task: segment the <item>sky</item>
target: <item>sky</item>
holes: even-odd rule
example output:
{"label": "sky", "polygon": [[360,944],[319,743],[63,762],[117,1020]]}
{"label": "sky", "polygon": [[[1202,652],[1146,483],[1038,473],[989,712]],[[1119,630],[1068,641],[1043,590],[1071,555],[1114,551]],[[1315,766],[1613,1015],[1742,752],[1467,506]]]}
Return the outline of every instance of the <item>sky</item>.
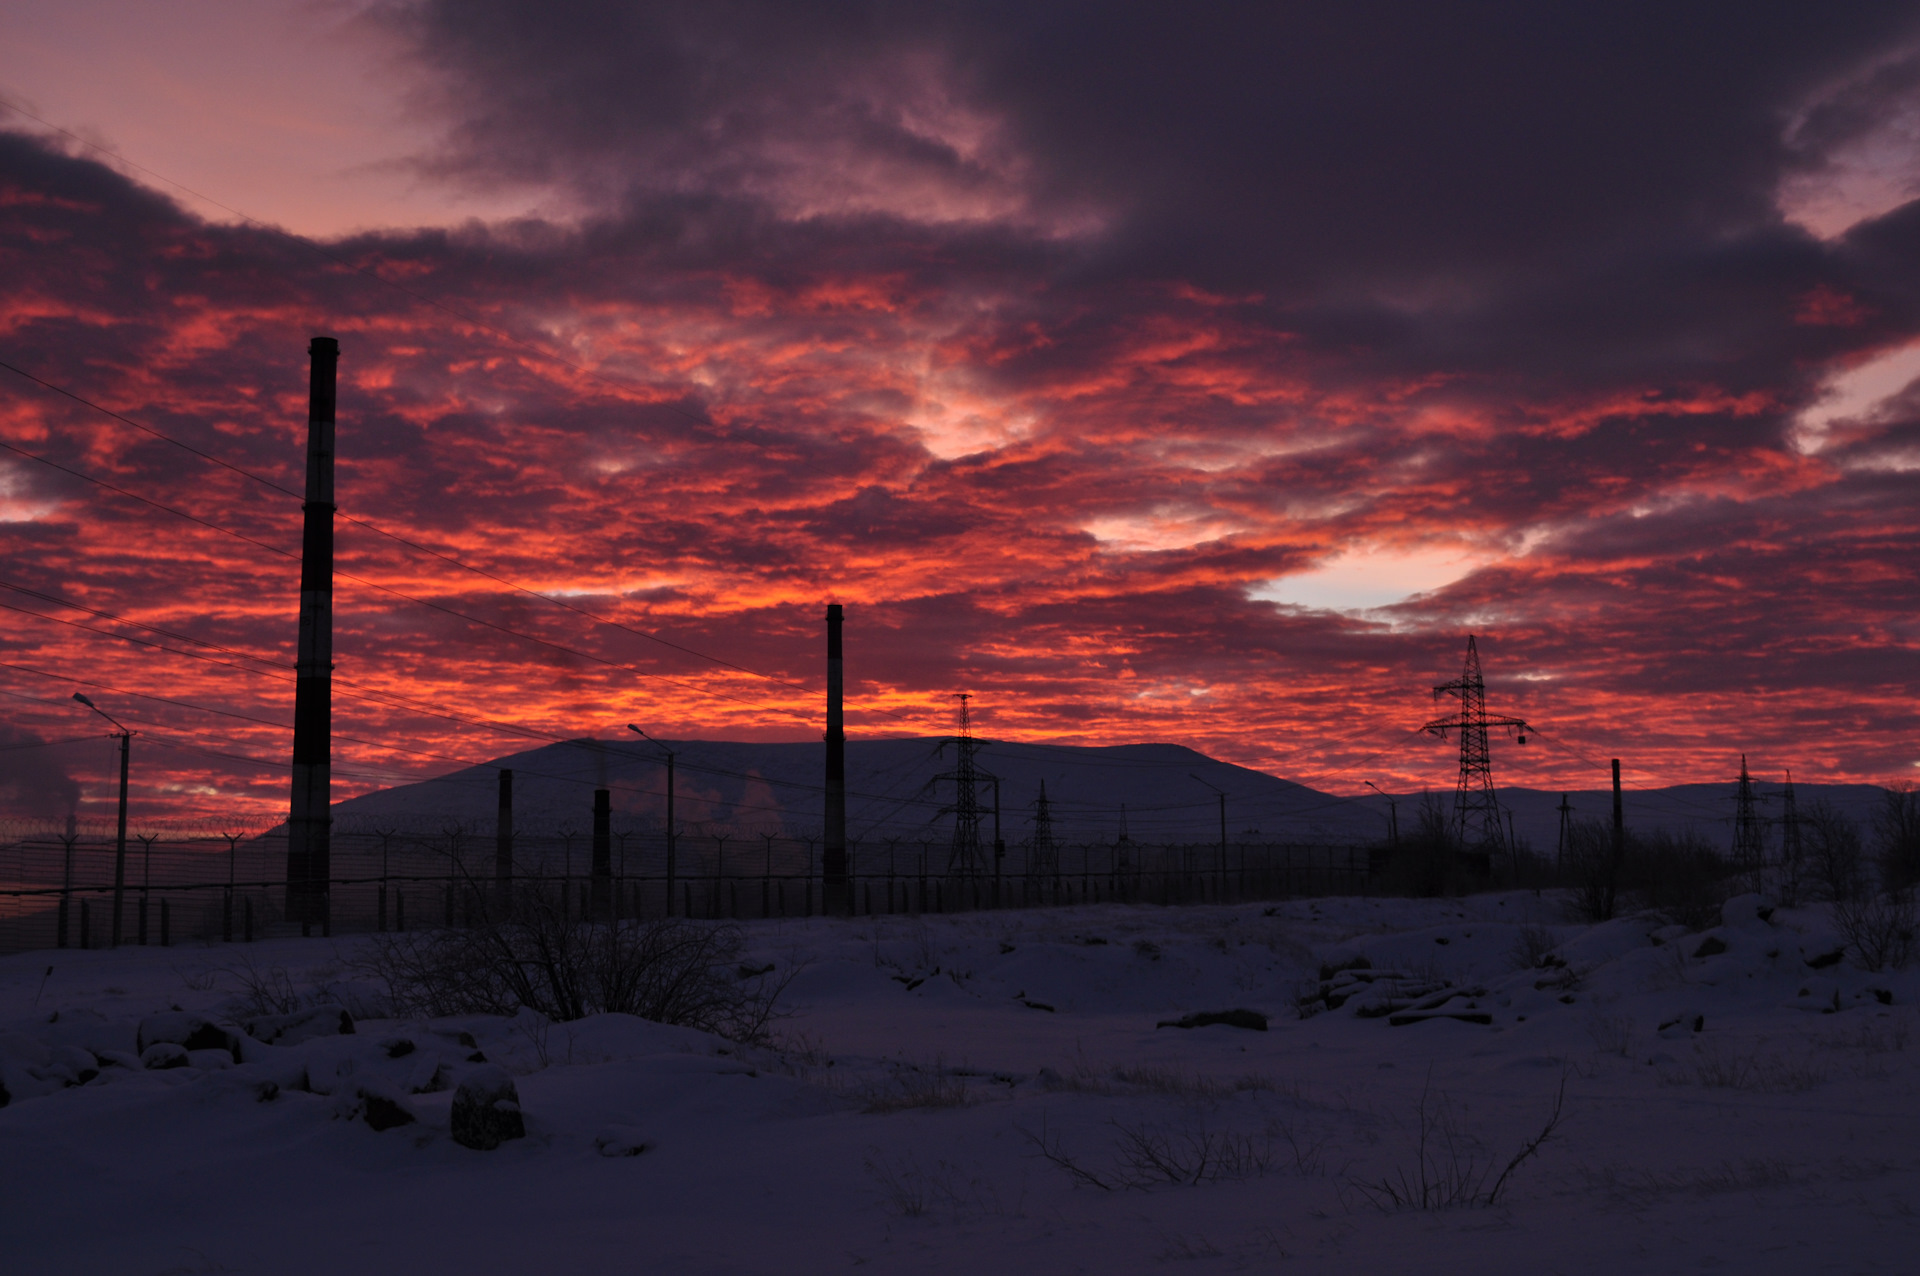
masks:
{"label": "sky", "polygon": [[1768,779],[1903,784],[1916,779],[1920,637],[1920,6],[1397,5],[394,3],[89,0],[0,10],[0,702],[0,819],[100,818],[114,803],[111,728],[68,699],[78,689],[135,731],[135,818],[264,827],[286,807],[309,337],[340,340],[335,796],[635,723],[664,738],[810,740],[822,730],[824,603],[845,605],[851,733],[941,735],[962,690],[984,735],[1068,744],[1170,741],[1338,793],[1451,787],[1456,746],[1419,733],[1476,634],[1492,709],[1536,724],[1529,745],[1495,741],[1496,778],[1539,788],[1599,788],[1613,756],[1637,786],[1730,779],[1742,758]]}

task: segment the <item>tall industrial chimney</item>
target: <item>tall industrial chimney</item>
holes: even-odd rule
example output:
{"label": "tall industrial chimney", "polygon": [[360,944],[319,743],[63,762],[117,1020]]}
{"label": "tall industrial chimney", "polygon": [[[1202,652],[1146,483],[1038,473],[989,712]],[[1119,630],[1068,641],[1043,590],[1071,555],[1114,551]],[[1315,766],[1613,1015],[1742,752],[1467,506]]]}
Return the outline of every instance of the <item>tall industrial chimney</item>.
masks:
{"label": "tall industrial chimney", "polygon": [[843,712],[843,661],[842,634],[843,614],[841,604],[830,604],[826,611],[828,671],[826,733],[824,845],[822,862],[824,911],[831,914],[849,911],[850,901],[846,836],[845,738]]}
{"label": "tall industrial chimney", "polygon": [[338,342],[330,337],[314,337],[310,343],[310,403],[304,514],[288,854],[287,915],[301,922],[304,934],[314,922],[327,923],[330,868],[330,773],[331,597],[333,566],[335,415]]}

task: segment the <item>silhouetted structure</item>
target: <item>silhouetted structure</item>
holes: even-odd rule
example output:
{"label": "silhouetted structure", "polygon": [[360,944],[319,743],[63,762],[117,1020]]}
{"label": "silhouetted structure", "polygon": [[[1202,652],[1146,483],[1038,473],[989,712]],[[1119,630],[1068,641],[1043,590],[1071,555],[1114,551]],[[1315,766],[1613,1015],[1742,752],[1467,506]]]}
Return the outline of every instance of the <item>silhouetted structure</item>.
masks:
{"label": "silhouetted structure", "polygon": [[828,671],[827,686],[824,837],[822,860],[823,911],[832,914],[846,913],[850,906],[847,887],[846,806],[843,657],[842,637],[843,615],[841,604],[830,604],[826,609]]}
{"label": "silhouetted structure", "polygon": [[1755,792],[1748,770],[1746,756],[1742,753],[1735,797],[1736,807],[1733,838],[1733,856],[1736,863],[1745,869],[1756,869],[1762,865],[1764,858],[1764,831],[1757,809]]}
{"label": "silhouetted structure", "polygon": [[513,869],[513,771],[502,768],[498,775],[498,798],[496,822],[496,854],[495,858],[496,908],[498,915],[504,918],[510,913]]}
{"label": "silhouetted structure", "polygon": [[1059,879],[1058,851],[1054,838],[1050,808],[1043,779],[1035,805],[1032,823],[1034,827],[1028,855],[1028,872],[1038,881],[1049,884],[1057,890]]}
{"label": "silhouetted structure", "polygon": [[1456,696],[1460,707],[1449,715],[1425,724],[1424,730],[1444,740],[1451,731],[1459,731],[1460,761],[1454,808],[1455,832],[1463,848],[1487,854],[1512,849],[1493,784],[1488,729],[1498,727],[1512,732],[1523,745],[1530,727],[1520,718],[1487,715],[1485,703],[1485,690],[1475,638],[1470,634],[1461,678],[1433,687],[1434,700]]}
{"label": "silhouetted structure", "polygon": [[957,751],[956,770],[937,777],[938,781],[952,781],[956,787],[956,798],[952,807],[946,808],[955,818],[948,868],[948,877],[957,880],[977,879],[985,874],[986,868],[980,842],[980,809],[977,790],[979,779],[975,758],[975,742],[972,736],[969,709],[970,694],[960,692],[954,696],[957,702],[957,735],[944,743],[954,745]]}
{"label": "silhouetted structure", "polygon": [[335,414],[338,342],[330,337],[314,337],[310,343],[310,401],[304,511],[287,873],[287,915],[307,929],[313,922],[326,922],[330,865],[330,778],[331,596],[333,565]]}
{"label": "silhouetted structure", "polygon": [[1790,772],[1788,770],[1781,798],[1782,861],[1796,871],[1802,862],[1802,844],[1795,791]]}
{"label": "silhouetted structure", "polygon": [[612,888],[611,817],[611,793],[607,788],[594,789],[590,881],[590,915],[596,919],[611,919]]}

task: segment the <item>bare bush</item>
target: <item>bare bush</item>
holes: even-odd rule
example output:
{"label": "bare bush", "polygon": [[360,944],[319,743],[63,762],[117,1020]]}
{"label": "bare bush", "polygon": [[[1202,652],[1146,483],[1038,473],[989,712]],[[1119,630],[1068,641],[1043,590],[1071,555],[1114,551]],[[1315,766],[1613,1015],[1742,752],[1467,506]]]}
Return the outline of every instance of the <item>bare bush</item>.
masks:
{"label": "bare bush", "polygon": [[965,1107],[976,1102],[977,1097],[969,1088],[965,1076],[947,1068],[941,1060],[929,1066],[905,1064],[894,1069],[887,1083],[863,1088],[855,1092],[864,1104],[862,1111],[871,1114],[883,1114],[916,1109]]}
{"label": "bare bush", "polygon": [[512,1014],[525,1006],[558,1023],[609,1011],[712,1032],[744,1042],[764,1039],[779,997],[796,972],[753,971],[739,965],[743,936],[735,926],[674,918],[610,923],[585,923],[565,917],[556,900],[530,888],[516,904],[513,918],[468,927],[373,936],[353,964],[359,972],[384,984],[394,1014],[434,1017],[468,1013]]}
{"label": "bare bush", "polygon": [[1719,1044],[1696,1045],[1690,1068],[1664,1071],[1661,1078],[1669,1084],[1694,1083],[1706,1088],[1719,1088],[1768,1093],[1800,1093],[1811,1089],[1828,1080],[1828,1073],[1810,1056],[1799,1060],[1766,1051],[1762,1042],[1745,1052]]}
{"label": "bare bush", "polygon": [[1413,1165],[1374,1180],[1349,1179],[1349,1183],[1372,1204],[1386,1212],[1411,1209],[1427,1211],[1464,1207],[1490,1207],[1496,1204],[1515,1171],[1555,1135],[1564,1113],[1565,1081],[1564,1073],[1551,1110],[1540,1131],[1524,1143],[1495,1176],[1496,1159],[1489,1157],[1481,1143],[1460,1125],[1447,1095],[1433,1093],[1430,1082],[1424,1087],[1416,1113],[1419,1130]]}
{"label": "bare bush", "polygon": [[1574,822],[1565,866],[1572,879],[1572,912],[1578,920],[1593,922],[1608,920],[1619,912],[1624,901],[1631,908],[1660,910],[1678,923],[1698,931],[1718,922],[1720,906],[1735,892],[1737,869],[1692,831],[1675,834],[1662,829],[1646,833],[1626,831],[1616,857],[1611,827],[1595,819]]}
{"label": "bare bush", "polygon": [[1836,901],[1834,908],[1834,919],[1857,963],[1868,971],[1905,967],[1914,957],[1916,926],[1916,906],[1912,888],[1902,888],[1882,894],[1869,893]]}
{"label": "bare bush", "polygon": [[1908,785],[1885,790],[1883,803],[1874,820],[1877,847],[1884,876],[1889,886],[1897,890],[1920,885],[1920,793]]}
{"label": "bare bush", "polygon": [[1850,900],[1862,892],[1866,884],[1861,836],[1857,824],[1822,797],[1810,804],[1802,823],[1803,857],[1813,890],[1821,897],[1838,902]]}
{"label": "bare bush", "polygon": [[311,997],[297,988],[288,970],[280,966],[262,967],[250,957],[244,957],[233,964],[222,968],[220,972],[238,986],[238,991],[226,1004],[230,1012],[243,1017],[293,1013],[311,1003]]}
{"label": "bare bush", "polygon": [[1518,928],[1514,944],[1508,954],[1509,963],[1516,969],[1527,970],[1539,967],[1543,959],[1558,946],[1558,938],[1550,928],[1536,924],[1526,924]]}
{"label": "bare bush", "polygon": [[1144,1186],[1160,1184],[1185,1185],[1262,1176],[1274,1161],[1271,1142],[1248,1135],[1200,1128],[1172,1132],[1116,1122],[1116,1146],[1127,1182]]}
{"label": "bare bush", "polygon": [[882,1203],[903,1217],[918,1218],[941,1209],[956,1212],[999,1212],[997,1194],[985,1179],[944,1160],[936,1161],[931,1169],[923,1168],[911,1152],[892,1158],[873,1148],[863,1163],[867,1173],[880,1190]]}
{"label": "bare bush", "polygon": [[[1208,1130],[1203,1124],[1176,1130],[1112,1121],[1114,1131],[1112,1164],[1096,1167],[1068,1152],[1059,1137],[1048,1129],[1044,1120],[1038,1132],[1015,1126],[1039,1155],[1066,1173],[1074,1182],[1106,1191],[1143,1190],[1166,1186],[1187,1186],[1262,1176],[1275,1164],[1272,1140],[1240,1132]],[[1316,1145],[1309,1154],[1316,1165],[1321,1151]],[[1302,1157],[1299,1145],[1295,1145],[1295,1159]]]}

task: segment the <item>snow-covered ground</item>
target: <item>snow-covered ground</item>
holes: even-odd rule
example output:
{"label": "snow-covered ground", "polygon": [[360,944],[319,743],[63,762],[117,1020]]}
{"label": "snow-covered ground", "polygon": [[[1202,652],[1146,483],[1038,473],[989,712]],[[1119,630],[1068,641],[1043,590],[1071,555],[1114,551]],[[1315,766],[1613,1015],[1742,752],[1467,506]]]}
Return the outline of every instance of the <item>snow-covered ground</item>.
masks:
{"label": "snow-covered ground", "polygon": [[[1520,893],[1453,900],[1327,899],[1215,908],[1096,907],[956,916],[746,923],[754,962],[799,965],[774,1050],[616,1016],[550,1026],[530,1017],[409,1023],[361,1017],[351,1037],[296,1023],[272,1046],[238,1041],[241,1064],[202,1047],[178,1068],[139,1067],[140,1020],[149,1038],[182,1037],[196,1017],[232,1021],[247,970],[366,1013],[368,989],[341,981],[356,940],[281,940],[246,946],[20,954],[0,960],[0,1053],[12,1100],[0,1113],[0,1271],[39,1272],[1099,1272],[1239,1269],[1314,1272],[1912,1272],[1920,1227],[1920,978],[1829,963],[1837,943],[1823,914],[1734,900],[1721,928],[1687,935],[1646,916],[1591,927],[1566,924],[1556,900]],[[515,1080],[527,1137],[477,1152],[449,1137],[455,1086],[494,1064]],[[1487,1204],[1395,1209],[1393,1192],[1420,1192],[1423,1130],[1427,1189],[1485,1199],[1502,1169],[1546,1128],[1564,1086],[1561,1120]],[[1266,1015],[1268,1028],[1155,1025],[1234,1008]],[[377,1131],[367,1111],[415,1117]]]}

